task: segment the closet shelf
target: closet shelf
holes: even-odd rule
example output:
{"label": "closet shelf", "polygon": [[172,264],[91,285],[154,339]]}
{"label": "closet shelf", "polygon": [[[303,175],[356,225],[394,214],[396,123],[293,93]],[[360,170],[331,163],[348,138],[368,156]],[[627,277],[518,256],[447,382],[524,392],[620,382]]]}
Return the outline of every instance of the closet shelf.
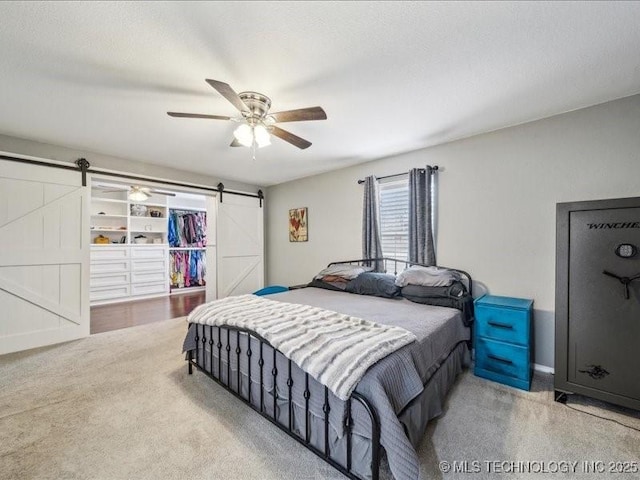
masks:
{"label": "closet shelf", "polygon": [[160,243],[141,243],[139,244],[134,243],[130,244],[127,244],[127,246],[132,247],[165,247],[169,245],[165,243],[158,244]]}
{"label": "closet shelf", "polygon": [[204,291],[206,290],[206,286],[201,286],[197,285],[195,286],[185,287],[181,287],[171,286],[170,293],[172,295],[178,295],[184,293],[191,292]]}
{"label": "closet shelf", "polygon": [[111,214],[91,214],[92,218],[127,218],[127,215]]}
{"label": "closet shelf", "polygon": [[168,207],[164,204],[154,203],[138,202],[133,201],[129,202],[133,205],[143,205],[148,207],[161,208],[166,208]]}
{"label": "closet shelf", "polygon": [[104,232],[127,232],[127,229],[125,228],[99,228],[91,227],[91,231]]}
{"label": "closet shelf", "polygon": [[174,210],[182,212],[207,212],[207,208],[190,207],[170,206],[169,208],[170,210]]}
{"label": "closet shelf", "polygon": [[202,250],[206,250],[206,247],[170,247],[169,250],[172,251],[183,251]]}
{"label": "closet shelf", "polygon": [[127,200],[113,199],[96,197],[92,197],[92,201],[103,202],[112,203],[116,203],[125,204],[129,202]]}

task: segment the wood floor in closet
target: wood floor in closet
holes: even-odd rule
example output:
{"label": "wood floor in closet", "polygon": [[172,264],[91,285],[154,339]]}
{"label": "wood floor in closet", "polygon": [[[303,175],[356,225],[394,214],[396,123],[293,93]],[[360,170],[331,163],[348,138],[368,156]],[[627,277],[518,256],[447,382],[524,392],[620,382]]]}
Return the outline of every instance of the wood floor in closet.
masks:
{"label": "wood floor in closet", "polygon": [[187,293],[152,299],[125,302],[91,307],[90,333],[95,334],[154,322],[184,316],[197,306],[205,302],[205,291]]}

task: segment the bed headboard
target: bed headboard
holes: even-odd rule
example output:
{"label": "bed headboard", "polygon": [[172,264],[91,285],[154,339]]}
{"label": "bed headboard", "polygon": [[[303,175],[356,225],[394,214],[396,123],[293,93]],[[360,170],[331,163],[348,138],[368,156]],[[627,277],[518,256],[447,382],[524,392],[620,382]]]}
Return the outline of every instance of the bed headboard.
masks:
{"label": "bed headboard", "polygon": [[[351,260],[331,262],[329,265],[345,264],[356,265],[369,266],[373,263],[378,265],[377,271],[391,273],[397,275],[398,272],[415,265],[428,267],[429,265],[397,259],[384,257],[386,258],[364,259]],[[463,276],[466,281],[467,287],[469,294],[473,295],[473,284],[471,276],[466,271],[448,267],[438,266],[436,267],[451,270],[457,272]]]}

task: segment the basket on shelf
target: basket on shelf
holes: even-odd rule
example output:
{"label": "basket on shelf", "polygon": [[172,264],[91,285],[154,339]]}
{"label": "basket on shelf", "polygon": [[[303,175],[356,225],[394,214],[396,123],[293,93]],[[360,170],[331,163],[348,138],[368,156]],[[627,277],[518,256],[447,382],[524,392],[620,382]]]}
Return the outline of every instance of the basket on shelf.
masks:
{"label": "basket on shelf", "polygon": [[147,210],[148,212],[147,206],[138,204],[132,204],[130,207],[131,215],[137,217],[143,217],[147,216]]}
{"label": "basket on shelf", "polygon": [[144,244],[148,243],[148,240],[146,236],[142,235],[139,235],[133,238],[135,239],[133,240],[135,244]]}
{"label": "basket on shelf", "polygon": [[94,242],[96,244],[109,244],[110,242],[109,238],[102,235],[97,235],[99,236],[95,237]]}

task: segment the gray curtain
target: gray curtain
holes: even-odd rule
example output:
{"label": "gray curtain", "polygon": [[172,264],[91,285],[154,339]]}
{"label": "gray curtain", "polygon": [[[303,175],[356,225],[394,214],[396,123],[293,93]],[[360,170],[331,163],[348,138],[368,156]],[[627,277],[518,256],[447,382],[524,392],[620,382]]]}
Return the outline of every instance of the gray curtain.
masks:
{"label": "gray curtain", "polygon": [[436,265],[436,261],[433,236],[432,200],[433,182],[433,177],[431,167],[427,165],[426,169],[412,169],[409,173],[409,261],[429,265]]}
{"label": "gray curtain", "polygon": [[[377,179],[373,176],[366,176],[364,183],[363,214],[362,235],[362,255],[364,259],[382,258],[382,252],[379,213]],[[374,267],[377,272],[380,266],[377,261]]]}

